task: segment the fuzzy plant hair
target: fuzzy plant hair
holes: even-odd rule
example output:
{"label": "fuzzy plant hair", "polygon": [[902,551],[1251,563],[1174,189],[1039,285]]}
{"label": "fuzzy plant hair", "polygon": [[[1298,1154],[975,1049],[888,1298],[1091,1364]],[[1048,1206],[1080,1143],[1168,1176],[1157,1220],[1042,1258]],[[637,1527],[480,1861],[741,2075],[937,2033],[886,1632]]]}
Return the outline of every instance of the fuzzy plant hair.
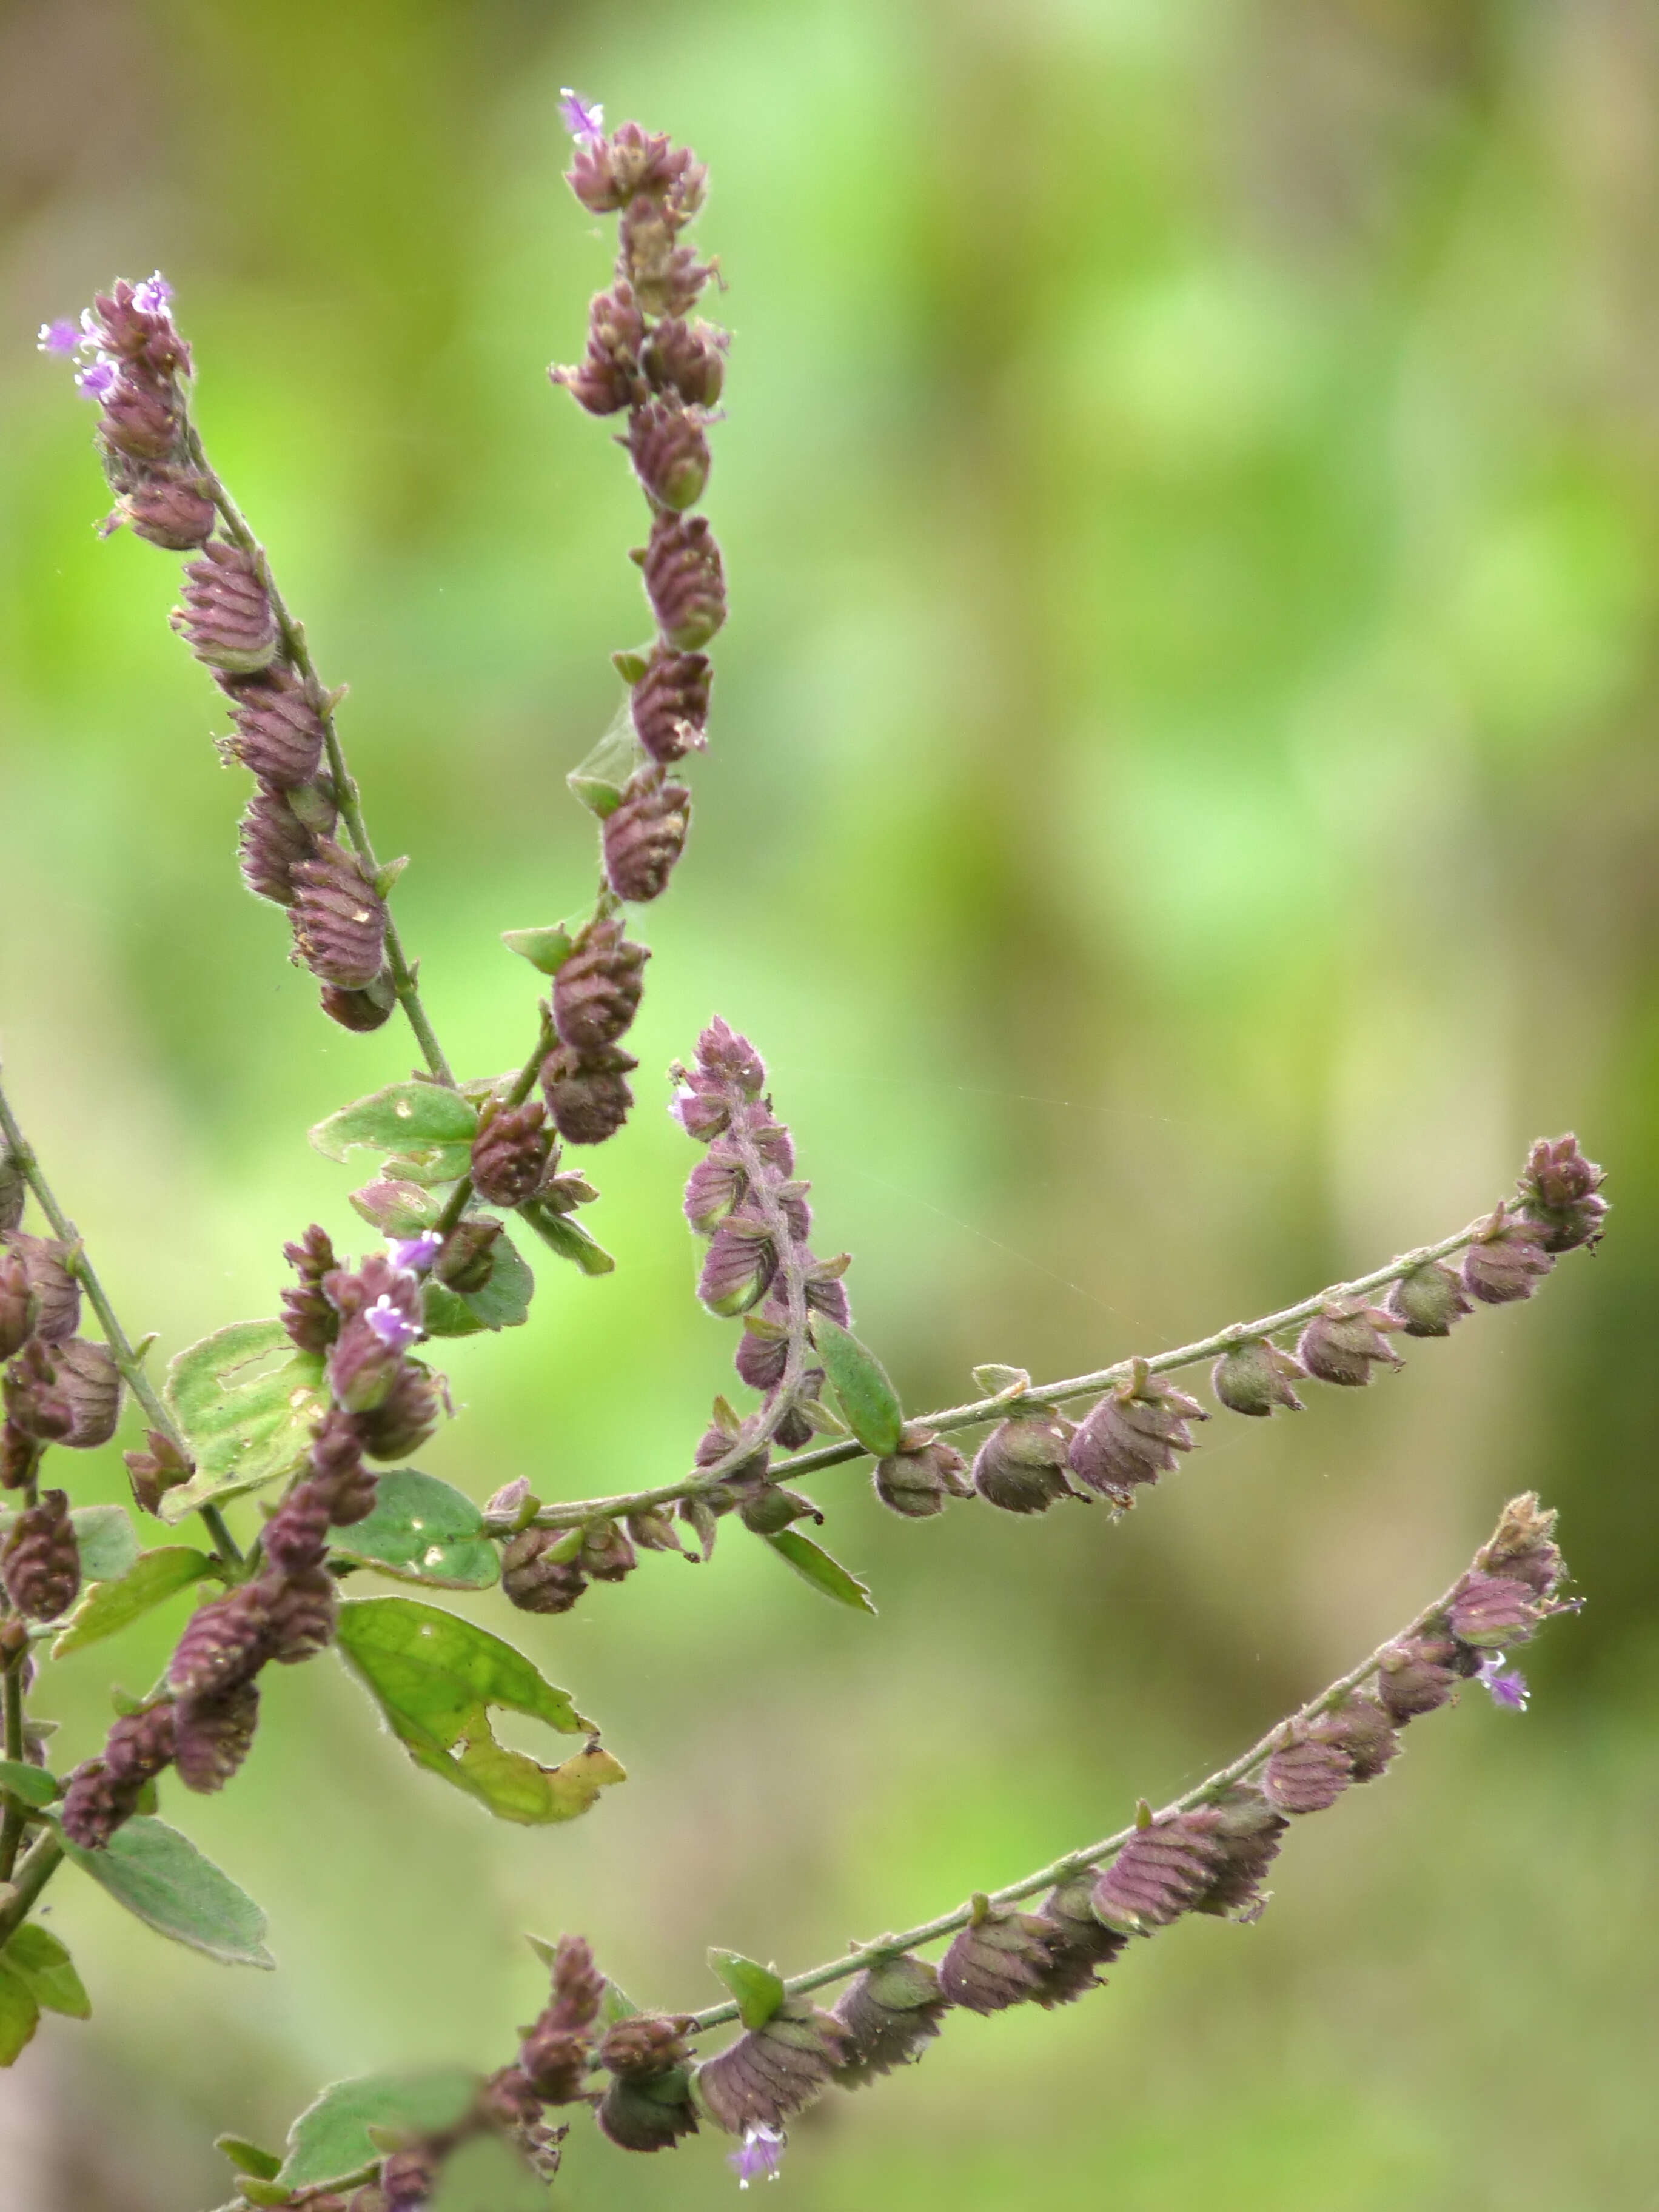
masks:
{"label": "fuzzy plant hair", "polygon": [[[181,562],[174,628],[217,693],[221,753],[250,778],[238,856],[246,889],[286,916],[289,957],[316,980],[323,1016],[351,1032],[405,1020],[423,1065],[414,1077],[342,1106],[311,1133],[324,1155],[375,1154],[351,1237],[296,1223],[266,1316],[223,1328],[175,1354],[158,1386],[4,1092],[0,1091],[0,2063],[17,2059],[46,2011],[84,2016],[88,1996],[65,1947],[38,1916],[58,1876],[93,1881],[160,1934],[227,1961],[270,1966],[259,1909],[163,1814],[234,1783],[283,1669],[337,1650],[417,1767],[502,1820],[550,1825],[592,1815],[626,1775],[596,1727],[504,1637],[432,1600],[434,1591],[498,1589],[507,1610],[563,1613],[633,1578],[648,1552],[705,1562],[720,1539],[765,1545],[826,1600],[867,1611],[871,1595],[820,1540],[826,1472],[864,1462],[883,1505],[916,1522],[963,1506],[1019,1519],[1091,1508],[1101,1533],[1153,1494],[1218,1419],[1279,1419],[1318,1389],[1358,1389],[1487,1307],[1531,1298],[1559,1262],[1602,1234],[1602,1173],[1570,1134],[1534,1145],[1512,1195],[1440,1239],[1283,1308],[1066,1377],[981,1365],[963,1402],[914,1413],[854,1325],[848,1255],[826,1245],[760,1049],[716,1015],[670,1072],[701,1304],[731,1325],[732,1382],[663,1480],[611,1497],[544,1498],[511,1480],[483,1506],[406,1463],[451,1410],[434,1357],[443,1339],[524,1324],[535,1288],[524,1247],[596,1276],[614,1264],[585,1225],[592,1153],[623,1133],[645,1079],[627,1045],[647,980],[641,913],[666,894],[685,850],[727,594],[722,554],[702,507],[726,368],[727,336],[700,315],[714,270],[693,240],[708,178],[691,150],[567,93],[574,198],[617,233],[613,281],[591,301],[581,358],[550,374],[580,410],[612,421],[640,490],[647,638],[612,656],[625,693],[613,729],[568,781],[599,825],[593,896],[570,917],[507,936],[536,976],[507,1074],[458,1073],[436,1035],[393,909],[399,863],[379,858],[326,683],[259,540],[209,456],[192,409],[192,357],[164,278],[114,283],[78,321],[47,325],[40,345],[73,364],[114,502],[108,519]],[[708,1956],[725,1994],[701,2008],[635,2004],[574,1931],[544,1943],[547,2002],[491,2073],[375,2076],[325,2087],[277,2152],[227,2135],[235,2203],[317,2212],[410,2212],[434,2201],[453,2162],[486,2157],[539,2202],[578,2118],[622,2154],[658,2154],[723,2136],[740,2185],[776,2174],[791,2122],[819,2097],[872,2086],[921,2057],[957,2014],[1073,2003],[1096,1991],[1143,1941],[1188,1915],[1253,1920],[1268,1871],[1302,1822],[1386,1773],[1408,1729],[1472,1687],[1517,1711],[1528,1693],[1510,1654],[1574,1606],[1550,1513],[1529,1493],[1503,1506],[1490,1540],[1414,1617],[1207,1779],[1026,1874],[793,1974],[717,1946]],[[185,1589],[196,1601],[161,1677],[75,1763],[61,1759],[49,1719],[52,1662],[118,1633]],[[131,1407],[143,1433],[126,1453],[134,1509],[76,1504],[73,1454],[108,1442]],[[573,1741],[550,1767],[498,1740],[494,1711],[536,1715]]]}

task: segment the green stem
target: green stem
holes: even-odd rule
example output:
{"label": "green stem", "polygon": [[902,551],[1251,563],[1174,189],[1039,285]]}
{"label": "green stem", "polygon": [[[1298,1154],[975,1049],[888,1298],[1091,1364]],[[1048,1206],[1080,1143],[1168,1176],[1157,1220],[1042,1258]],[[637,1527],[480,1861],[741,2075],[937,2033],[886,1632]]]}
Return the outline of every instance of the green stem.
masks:
{"label": "green stem", "polygon": [[[187,1459],[188,1443],[144,1372],[141,1358],[130,1341],[76,1229],[55,1196],[1,1086],[0,1125],[10,1152],[57,1237],[68,1250],[66,1263],[81,1284],[97,1316],[118,1369],[144,1413],[150,1425],[163,1433]],[[232,1568],[240,1564],[241,1554],[217,1509],[208,1504],[197,1508],[221,1559]]]}
{"label": "green stem", "polygon": [[[1208,1337],[1147,1358],[1139,1363],[1148,1374],[1168,1373],[1213,1358],[1238,1345],[1280,1334],[1313,1319],[1329,1301],[1356,1297],[1385,1287],[1420,1266],[1458,1252],[1475,1240],[1488,1217],[1483,1217],[1453,1236],[1397,1257],[1367,1275],[1321,1291],[1279,1312],[1224,1328]],[[999,1419],[1022,1405],[1045,1404],[1100,1392],[1128,1376],[1138,1363],[1130,1358],[1091,1373],[1045,1383],[1029,1383],[1020,1389],[920,1415],[919,1424],[941,1433]],[[718,1470],[699,1473],[650,1490],[602,1498],[562,1502],[544,1507],[536,1516],[536,1525],[552,1528],[573,1526],[591,1519],[640,1512],[696,1494],[718,1478]],[[803,1476],[869,1455],[857,1441],[850,1438],[795,1455],[773,1468],[773,1480],[792,1484]]]}
{"label": "green stem", "polygon": [[64,1846],[55,1830],[47,1828],[39,1836],[16,1870],[15,1879],[0,1889],[0,1949],[7,1943],[27,1917],[41,1891],[66,1856]]}
{"label": "green stem", "polygon": [[[5,1664],[0,1681],[0,1698],[3,1704],[3,1754],[9,1761],[21,1762],[26,1755],[22,1672],[27,1656],[27,1644]],[[0,1815],[0,1882],[9,1881],[29,1812],[21,1799],[9,1796],[5,1797],[3,1815]]]}
{"label": "green stem", "polygon": [[[1181,1813],[1214,1800],[1262,1767],[1286,1739],[1286,1732],[1327,1712],[1376,1673],[1391,1645],[1418,1634],[1447,1612],[1463,1578],[1460,1578],[1403,1628],[1384,1640],[1366,1659],[1338,1678],[1293,1714],[1279,1722],[1249,1750],[1164,1808],[1164,1814]],[[802,1994],[848,1978],[879,1960],[921,1947],[959,1932],[975,1917],[972,1901],[936,1919],[854,1948],[843,1955],[787,1980],[784,1986],[790,1995]],[[987,1893],[993,1906],[1011,1905],[1072,1879],[1115,1856],[1137,1832],[1133,1824],[1072,1852],[1002,1889]],[[690,2032],[700,2032],[734,2021],[738,2015],[736,2002],[723,2002],[691,2016]]]}
{"label": "green stem", "polygon": [[[209,462],[197,426],[191,421],[186,432],[189,454],[222,518],[227,534],[258,562],[289,659],[305,681],[311,701],[321,720],[337,808],[349,841],[371,880],[379,878],[380,867],[363,816],[358,787],[350,773],[336,727],[333,696],[324,687],[308,650],[303,627],[283,600],[265,554],[221,477]],[[415,966],[409,961],[388,908],[385,953],[396,994],[433,1076],[453,1089],[456,1080],[421,999]]]}
{"label": "green stem", "polygon": [[[503,1102],[509,1107],[521,1106],[533,1088],[544,1060],[552,1048],[554,1034],[550,1018],[544,1012],[537,1045],[515,1079]],[[461,1177],[433,1226],[434,1234],[446,1237],[460,1221],[471,1198],[474,1187],[469,1176]]]}

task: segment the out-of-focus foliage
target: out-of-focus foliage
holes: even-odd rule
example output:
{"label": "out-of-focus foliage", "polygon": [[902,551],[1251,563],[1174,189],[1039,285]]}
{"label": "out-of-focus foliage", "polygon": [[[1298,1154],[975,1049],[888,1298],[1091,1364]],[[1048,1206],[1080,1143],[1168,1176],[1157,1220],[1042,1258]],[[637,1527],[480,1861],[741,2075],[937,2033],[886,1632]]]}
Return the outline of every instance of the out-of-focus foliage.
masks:
{"label": "out-of-focus foliage", "polygon": [[[856,1253],[859,1332],[911,1405],[951,1402],[988,1358],[1067,1372],[1159,1347],[1454,1228],[1492,1201],[1528,1139],[1576,1126],[1618,1206],[1603,1252],[1567,1262],[1531,1305],[1481,1316],[1367,1393],[1324,1394],[1294,1423],[1219,1422],[1124,1526],[1070,1506],[1033,1526],[963,1505],[925,1523],[881,1514],[854,1473],[826,1478],[838,1554],[870,1581],[876,1620],[822,1604],[758,1542],[724,1542],[711,1566],[650,1559],[574,1614],[504,1623],[499,1595],[448,1595],[602,1715],[632,1778],[573,1827],[503,1832],[384,1736],[337,1663],[275,1684],[245,1775],[221,1799],[168,1805],[269,1911],[277,1976],[239,1976],[157,1944],[87,1882],[65,1879],[52,1923],[71,1941],[96,2016],[49,2021],[21,2068],[43,2165],[32,2208],[167,2212],[225,2193],[218,2130],[276,2138],[325,2080],[399,2063],[500,2063],[538,1971],[516,1937],[579,1927],[641,2002],[715,1995],[701,1960],[711,1941],[789,1967],[1012,1876],[1206,1770],[1444,1583],[1506,1495],[1534,1484],[1563,1510],[1562,1537],[1591,1604],[1540,1647],[1526,1719],[1462,1708],[1391,1774],[1297,1834],[1251,1931],[1183,1925],[1060,2014],[956,2020],[920,2068],[795,2131],[786,2185],[802,2212],[843,2206],[1602,2211],[1650,2202],[1654,1629],[1656,521],[1659,520],[1659,39],[1637,0],[686,0],[678,9],[526,0],[18,0],[0,16],[0,985],[9,1080],[135,1330],[161,1352],[274,1306],[280,1243],[313,1218],[350,1245],[349,1172],[320,1158],[305,1129],[408,1073],[400,1027],[349,1036],[320,1018],[278,918],[241,890],[232,866],[240,779],[206,738],[224,726],[202,672],[167,631],[173,564],[125,534],[101,543],[88,419],[35,324],[160,263],[197,349],[201,420],[270,548],[343,714],[380,852],[413,860],[396,894],[458,1064],[489,1072],[526,1048],[533,980],[497,933],[553,921],[591,889],[592,828],[562,787],[613,714],[607,657],[643,632],[637,495],[611,444],[542,375],[578,350],[607,252],[562,184],[561,83],[689,138],[712,166],[735,337],[708,508],[726,550],[712,748],[673,893],[650,916],[640,1109],[595,1157],[594,1231],[619,1262],[592,1281],[549,1261],[528,1328],[443,1347],[461,1417],[422,1463],[477,1498],[526,1474],[546,1496],[628,1487],[685,1465],[730,1331],[692,1298],[693,1255],[677,1211],[691,1149],[660,1111],[661,1071],[719,1009],[772,1061],[830,1246]],[[718,2144],[629,2161],[578,2130],[565,2184],[573,2204],[696,2209],[732,2190]],[[53,1668],[67,1757],[93,1747],[112,1677],[151,1680],[187,1599]],[[84,1499],[122,1494],[113,1449],[79,1468]]]}

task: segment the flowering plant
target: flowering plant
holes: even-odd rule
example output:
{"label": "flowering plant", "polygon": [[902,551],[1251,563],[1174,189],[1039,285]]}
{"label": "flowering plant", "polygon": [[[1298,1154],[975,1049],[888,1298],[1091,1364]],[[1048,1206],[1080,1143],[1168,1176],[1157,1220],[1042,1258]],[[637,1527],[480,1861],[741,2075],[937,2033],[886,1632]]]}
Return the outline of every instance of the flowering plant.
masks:
{"label": "flowering plant", "polygon": [[[157,1388],[4,1093],[0,1093],[0,1357],[5,1366],[0,1636],[0,2062],[19,2057],[46,2011],[85,2015],[86,1987],[36,1908],[64,1868],[92,1880],[160,1933],[226,1961],[269,1966],[259,1909],[159,1813],[162,1791],[215,1792],[234,1780],[258,1726],[264,1670],[337,1650],[416,1765],[500,1820],[547,1826],[594,1814],[625,1771],[572,1699],[503,1638],[429,1601],[431,1592],[499,1589],[512,1607],[556,1615],[638,1571],[642,1551],[707,1561],[725,1528],[760,1540],[826,1600],[872,1611],[871,1592],[804,1526],[826,1518],[806,1485],[828,1467],[866,1459],[885,1507],[924,1520],[963,1500],[1019,1517],[1091,1504],[1115,1521],[1194,1449],[1212,1409],[1170,1377],[1204,1365],[1220,1412],[1257,1420],[1301,1409],[1307,1386],[1361,1387],[1403,1363],[1397,1340],[1443,1338],[1477,1307],[1529,1298],[1559,1260],[1602,1233],[1601,1173],[1570,1135],[1534,1145],[1513,1197],[1426,1249],[1176,1348],[1046,1382],[1000,1364],[976,1369],[975,1398],[917,1416],[854,1327],[846,1255],[815,1249],[812,1206],[756,1046],[717,1017],[672,1072],[672,1112],[695,1146],[684,1206],[702,1250],[696,1297],[739,1328],[732,1365],[752,1404],[719,1398],[680,1474],[626,1494],[546,1501],[512,1480],[482,1505],[405,1464],[449,1410],[434,1345],[526,1322],[535,1279],[510,1230],[592,1276],[613,1264],[577,1217],[598,1192],[569,1156],[616,1139],[635,1104],[627,1047],[650,957],[629,915],[663,896],[686,847],[692,805],[685,763],[706,745],[726,573],[702,501],[727,338],[696,313],[715,272],[689,240],[708,183],[691,152],[568,93],[572,191],[590,213],[619,218],[615,280],[591,302],[584,357],[550,374],[586,412],[617,417],[649,518],[640,563],[652,635],[613,657],[628,696],[613,729],[568,781],[600,825],[598,888],[581,912],[507,939],[548,987],[527,1018],[528,1050],[507,1075],[458,1076],[435,1033],[391,908],[402,862],[379,860],[325,686],[260,544],[209,458],[191,408],[191,360],[163,278],[114,284],[79,322],[46,325],[41,348],[75,362],[116,505],[108,522],[187,559],[174,625],[226,699],[224,754],[254,778],[239,838],[247,888],[289,913],[293,958],[317,978],[324,1014],[351,1032],[407,1020],[425,1065],[416,1076],[343,1105],[311,1133],[327,1158],[374,1153],[379,1172],[349,1199],[374,1243],[354,1263],[320,1225],[295,1235],[276,1315],[228,1327],[177,1353]],[[831,2087],[856,2089],[918,2057],[952,2012],[1073,2002],[1140,1938],[1190,1913],[1254,1919],[1266,1874],[1293,1824],[1385,1771],[1407,1726],[1474,1683],[1513,1711],[1528,1693],[1507,1653],[1572,1605],[1550,1514],[1530,1494],[1510,1501],[1474,1561],[1401,1630],[1197,1787],[1012,1882],[792,1977],[725,1948],[708,1954],[726,1996],[699,2011],[642,2010],[573,1935],[544,1945],[549,2001],[495,2072],[362,2079],[325,2088],[279,2153],[227,2136],[240,2205],[413,2212],[467,2169],[503,2203],[545,2193],[576,2106],[622,2151],[655,2152],[720,2130],[740,2186],[777,2173],[789,2122]],[[119,1708],[100,1750],[60,1771],[40,1708],[52,1660],[107,1638],[187,1590],[197,1598],[160,1682]],[[51,1455],[107,1443],[131,1397],[146,1432],[127,1457],[136,1510],[76,1506]],[[580,1746],[550,1765],[499,1741],[493,1712],[531,1716]],[[427,1595],[356,1595],[372,1574]]]}

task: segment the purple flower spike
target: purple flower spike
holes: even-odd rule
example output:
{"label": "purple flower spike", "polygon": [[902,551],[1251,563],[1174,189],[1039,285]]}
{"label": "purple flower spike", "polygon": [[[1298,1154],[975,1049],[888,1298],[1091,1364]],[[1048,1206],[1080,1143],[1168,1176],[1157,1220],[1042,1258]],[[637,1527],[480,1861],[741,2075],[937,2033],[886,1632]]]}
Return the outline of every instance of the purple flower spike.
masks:
{"label": "purple flower spike", "polygon": [[73,355],[82,343],[82,334],[79,325],[64,318],[58,318],[40,325],[36,349],[45,353],[67,358]]}
{"label": "purple flower spike", "polygon": [[776,2180],[787,2139],[784,2130],[763,2124],[753,2124],[745,2128],[741,2148],[728,2154],[727,2161],[738,2176],[740,2188],[746,2190],[756,2179]]}
{"label": "purple flower spike", "polygon": [[417,1323],[404,1314],[386,1294],[382,1294],[366,1311],[363,1317],[368,1326],[382,1344],[393,1352],[402,1352],[416,1341],[421,1333]]}
{"label": "purple flower spike", "polygon": [[1504,1668],[1502,1653],[1490,1656],[1481,1664],[1476,1678],[1488,1692],[1496,1705],[1507,1710],[1523,1712],[1528,1708],[1529,1691],[1526,1678],[1518,1669]]}
{"label": "purple flower spike", "polygon": [[417,1273],[424,1273],[430,1268],[442,1246],[442,1238],[434,1231],[423,1231],[411,1237],[389,1239],[388,1248],[394,1264],[402,1270]]}
{"label": "purple flower spike", "polygon": [[173,295],[173,289],[159,270],[154,272],[151,278],[137,283],[133,291],[133,305],[143,313],[155,315],[164,312]]}
{"label": "purple flower spike", "polygon": [[602,103],[588,100],[568,87],[562,88],[559,112],[562,123],[574,139],[579,142],[597,140],[604,135],[604,111]]}
{"label": "purple flower spike", "polygon": [[117,381],[117,369],[113,362],[100,357],[76,375],[76,383],[82,397],[96,401],[101,401],[106,398]]}

